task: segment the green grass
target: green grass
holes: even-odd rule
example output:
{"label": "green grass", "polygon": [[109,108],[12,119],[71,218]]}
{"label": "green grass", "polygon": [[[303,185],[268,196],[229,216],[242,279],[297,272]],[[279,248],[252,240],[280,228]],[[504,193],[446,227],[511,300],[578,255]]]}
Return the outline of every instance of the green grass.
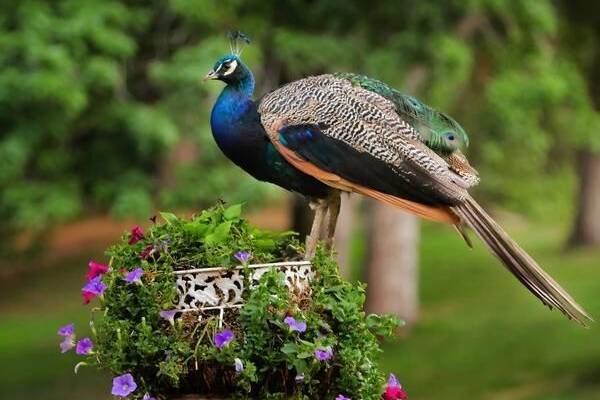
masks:
{"label": "green grass", "polygon": [[[413,399],[551,400],[588,400],[600,398],[600,335],[596,326],[586,330],[545,308],[525,290],[478,244],[469,251],[450,228],[425,225],[422,236],[422,259],[421,290],[423,307],[420,322],[408,337],[396,343],[386,344],[382,362],[385,368],[397,374]],[[108,375],[84,368],[77,377],[71,370],[78,360],[75,354],[59,355],[56,328],[73,320],[79,330],[88,333],[87,323],[90,308],[81,305],[79,293],[88,259],[73,258],[33,274],[25,279],[0,286],[0,384],[6,399],[108,399],[111,383]],[[519,230],[510,229],[522,243],[573,295],[592,315],[600,316],[600,252],[562,253],[560,230],[521,226]]]}

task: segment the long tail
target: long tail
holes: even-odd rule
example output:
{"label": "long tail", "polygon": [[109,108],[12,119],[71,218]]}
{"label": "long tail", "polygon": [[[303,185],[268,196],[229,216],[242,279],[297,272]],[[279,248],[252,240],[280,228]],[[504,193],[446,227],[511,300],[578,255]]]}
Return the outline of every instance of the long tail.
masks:
{"label": "long tail", "polygon": [[452,207],[453,211],[468,225],[475,231],[477,235],[497,257],[501,260],[504,265],[523,285],[546,305],[559,310],[569,318],[585,326],[593,320],[585,310],[573,300],[571,296],[540,267],[485,211],[475,200],[469,197],[465,202],[457,206]]}

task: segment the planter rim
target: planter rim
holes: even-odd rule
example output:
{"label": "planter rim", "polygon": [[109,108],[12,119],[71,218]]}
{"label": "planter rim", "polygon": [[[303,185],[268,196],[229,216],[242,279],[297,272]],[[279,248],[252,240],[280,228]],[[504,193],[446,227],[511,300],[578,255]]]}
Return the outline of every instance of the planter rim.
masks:
{"label": "planter rim", "polygon": [[310,266],[313,264],[309,261],[289,261],[285,262],[266,263],[258,264],[248,264],[245,268],[242,264],[232,268],[222,267],[217,267],[199,268],[184,270],[179,270],[173,271],[173,275],[183,275],[192,273],[213,272],[225,271],[236,270],[242,270],[246,268],[253,269],[263,268],[267,267],[290,266]]}

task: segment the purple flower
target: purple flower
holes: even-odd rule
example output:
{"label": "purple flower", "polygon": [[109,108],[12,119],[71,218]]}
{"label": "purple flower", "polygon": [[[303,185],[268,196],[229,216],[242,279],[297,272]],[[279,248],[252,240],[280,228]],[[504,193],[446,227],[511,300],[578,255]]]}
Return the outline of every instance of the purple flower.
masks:
{"label": "purple flower", "polygon": [[151,396],[149,393],[147,393],[143,396],[142,400],[156,400],[156,398]]}
{"label": "purple flower", "polygon": [[242,372],[244,370],[244,366],[242,360],[238,358],[235,358],[234,361],[235,371],[238,373]]}
{"label": "purple flower", "polygon": [[137,225],[131,229],[130,236],[130,238],[128,242],[128,244],[132,245],[144,238],[144,233],[141,227]]}
{"label": "purple flower", "polygon": [[159,313],[159,314],[162,318],[170,322],[172,326],[173,324],[174,326],[174,320],[175,316],[178,311],[176,310],[164,310]]}
{"label": "purple flower", "polygon": [[107,265],[101,264],[96,262],[92,260],[90,260],[88,264],[89,271],[86,273],[86,277],[88,281],[98,276],[100,276],[108,272],[109,268]]}
{"label": "purple flower", "polygon": [[307,326],[305,321],[296,321],[293,317],[289,316],[287,316],[284,320],[284,321],[289,327],[291,331],[304,332],[306,331]]}
{"label": "purple flower", "polygon": [[341,394],[337,396],[335,400],[351,400],[351,399]]}
{"label": "purple flower", "polygon": [[244,264],[244,265],[248,263],[248,262],[252,257],[251,253],[247,251],[239,251],[235,253],[234,256],[240,263]]}
{"label": "purple flower", "polygon": [[101,281],[102,276],[97,276],[89,281],[82,289],[82,295],[84,298],[85,305],[89,303],[91,299],[98,296],[102,296],[107,287],[108,286]]}
{"label": "purple flower", "polygon": [[331,359],[333,356],[333,352],[332,348],[328,346],[329,347],[317,349],[314,351],[314,355],[317,360],[321,361],[325,361]]}
{"label": "purple flower", "polygon": [[86,338],[81,339],[76,345],[76,354],[81,355],[85,355],[90,354],[93,348],[93,343],[91,339],[86,337]]}
{"label": "purple flower", "polygon": [[115,396],[122,397],[126,397],[132,393],[136,390],[137,386],[132,375],[128,373],[117,377],[113,378],[113,384],[111,394]]}
{"label": "purple flower", "polygon": [[61,352],[61,353],[65,353],[75,347],[75,334],[66,336],[65,337],[64,339],[59,345]]}
{"label": "purple flower", "polygon": [[141,252],[140,257],[144,260],[148,259],[156,250],[154,246],[155,245],[150,244]]}
{"label": "purple flower", "polygon": [[132,283],[140,284],[142,283],[141,278],[143,276],[144,272],[139,266],[132,271],[127,273],[125,277],[125,281],[131,284]]}
{"label": "purple flower", "polygon": [[74,324],[72,323],[61,327],[60,327],[57,333],[61,336],[66,337],[74,335]]}
{"label": "purple flower", "polygon": [[234,335],[232,331],[228,329],[223,331],[222,331],[215,334],[214,337],[215,346],[220,349],[221,349],[234,339]]}

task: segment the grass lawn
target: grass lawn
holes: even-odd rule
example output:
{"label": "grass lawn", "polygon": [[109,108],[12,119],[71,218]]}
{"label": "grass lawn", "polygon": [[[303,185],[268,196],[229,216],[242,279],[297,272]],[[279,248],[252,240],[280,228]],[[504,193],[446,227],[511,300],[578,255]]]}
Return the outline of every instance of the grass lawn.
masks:
{"label": "grass lawn", "polygon": [[[409,337],[397,343],[386,344],[382,363],[387,370],[396,372],[413,399],[451,400],[455,399],[514,400],[526,399],[565,400],[600,399],[600,334],[596,326],[586,330],[546,309],[530,295],[477,243],[475,250],[468,250],[450,229],[425,225],[422,237],[422,318]],[[75,377],[71,371],[78,358],[73,354],[59,355],[56,331],[60,325],[74,321],[79,331],[87,332],[89,308],[81,305],[79,294],[88,257],[63,260],[52,268],[47,268],[24,279],[0,286],[0,383],[3,389],[2,398],[17,400],[46,399],[109,399],[110,377],[85,368]],[[563,253],[560,249],[562,238],[557,230],[521,227],[515,235],[592,315],[600,316],[600,252]]]}

